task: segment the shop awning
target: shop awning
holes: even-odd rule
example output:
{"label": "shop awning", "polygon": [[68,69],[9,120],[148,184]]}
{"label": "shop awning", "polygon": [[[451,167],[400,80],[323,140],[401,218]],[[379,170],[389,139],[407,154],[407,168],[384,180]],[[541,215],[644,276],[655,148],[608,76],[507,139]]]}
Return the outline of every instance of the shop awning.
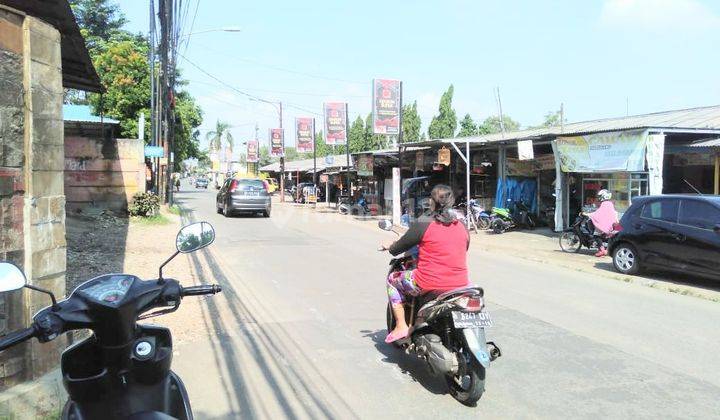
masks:
{"label": "shop awning", "polygon": [[711,151],[716,151],[720,150],[720,138],[715,138],[711,139],[704,139],[682,144],[665,145],[665,153],[701,153]]}

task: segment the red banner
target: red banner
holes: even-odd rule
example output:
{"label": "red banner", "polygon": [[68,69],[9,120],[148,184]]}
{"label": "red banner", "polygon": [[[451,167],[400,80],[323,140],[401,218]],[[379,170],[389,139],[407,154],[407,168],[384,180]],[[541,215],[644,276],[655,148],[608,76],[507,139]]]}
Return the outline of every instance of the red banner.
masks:
{"label": "red banner", "polygon": [[278,157],[284,156],[284,133],[282,128],[274,128],[269,130],[270,141],[271,147],[271,156]]}
{"label": "red banner", "polygon": [[373,79],[373,107],[372,111],[373,119],[373,134],[394,135],[398,135],[400,130],[400,121],[402,101],[402,82],[397,80]]}
{"label": "red banner", "polygon": [[252,163],[259,162],[259,151],[258,140],[248,140],[247,143],[246,161]]}
{"label": "red banner", "polygon": [[301,153],[306,152],[312,152],[314,149],[315,138],[314,133],[314,119],[309,117],[301,117],[295,119],[296,139],[296,150]]}
{"label": "red banner", "polygon": [[325,138],[326,144],[333,145],[337,144],[338,145],[345,144],[347,140],[347,103],[324,103],[325,129]]}

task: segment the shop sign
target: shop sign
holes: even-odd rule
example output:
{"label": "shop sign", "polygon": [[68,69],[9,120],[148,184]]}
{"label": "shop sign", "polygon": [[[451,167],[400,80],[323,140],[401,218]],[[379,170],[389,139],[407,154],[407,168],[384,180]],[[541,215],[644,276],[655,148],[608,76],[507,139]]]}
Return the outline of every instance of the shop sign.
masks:
{"label": "shop sign", "polygon": [[312,152],[314,149],[314,118],[308,117],[300,117],[295,119],[296,141],[296,145],[297,151],[302,153],[307,152]]}
{"label": "shop sign", "polygon": [[533,161],[522,160],[511,158],[506,158],[506,172],[507,176],[514,176],[535,177],[535,165]]}
{"label": "shop sign", "polygon": [[417,170],[422,170],[424,167],[424,152],[422,151],[417,151],[415,155],[415,165]]}
{"label": "shop sign", "polygon": [[442,165],[449,166],[451,161],[450,152],[450,150],[444,147],[442,147],[438,152],[437,163]]}
{"label": "shop sign", "polygon": [[373,134],[394,135],[399,135],[402,89],[402,83],[397,80],[373,79],[373,107],[372,111],[373,129]]}
{"label": "shop sign", "polygon": [[362,155],[358,158],[357,171],[358,176],[372,176],[374,167],[373,166],[373,155]]}
{"label": "shop sign", "polygon": [[271,141],[271,156],[278,157],[284,156],[284,134],[282,128],[273,128],[269,130],[269,134]]}
{"label": "shop sign", "polygon": [[573,172],[590,173],[620,171],[630,171],[639,172],[645,170],[645,157],[646,137],[642,131],[633,131],[631,132],[620,132],[602,133],[583,136],[561,137],[556,140],[557,150],[559,156],[562,172]]}
{"label": "shop sign", "polygon": [[547,154],[543,155],[539,155],[533,159],[534,165],[536,170],[540,171],[551,170],[555,170],[555,158],[553,154]]}
{"label": "shop sign", "polygon": [[336,145],[345,144],[347,139],[347,103],[332,102],[334,103],[324,103],[325,133],[325,140],[327,145]]}
{"label": "shop sign", "polygon": [[526,140],[524,141],[520,141],[517,143],[519,160],[530,160],[534,159],[534,155],[533,142],[532,140]]}
{"label": "shop sign", "polygon": [[259,155],[258,140],[248,140],[247,142],[246,161],[253,163],[259,161]]}

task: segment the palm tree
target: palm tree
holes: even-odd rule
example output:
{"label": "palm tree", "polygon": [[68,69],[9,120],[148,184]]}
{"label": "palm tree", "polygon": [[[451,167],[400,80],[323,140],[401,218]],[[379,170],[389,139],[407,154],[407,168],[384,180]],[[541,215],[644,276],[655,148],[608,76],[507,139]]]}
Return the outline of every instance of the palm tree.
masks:
{"label": "palm tree", "polygon": [[232,153],[234,144],[234,140],[229,130],[231,124],[217,120],[216,125],[216,129],[207,133],[206,138],[209,143],[209,149],[214,151],[218,151],[222,147],[223,139],[227,144],[228,148],[231,154]]}

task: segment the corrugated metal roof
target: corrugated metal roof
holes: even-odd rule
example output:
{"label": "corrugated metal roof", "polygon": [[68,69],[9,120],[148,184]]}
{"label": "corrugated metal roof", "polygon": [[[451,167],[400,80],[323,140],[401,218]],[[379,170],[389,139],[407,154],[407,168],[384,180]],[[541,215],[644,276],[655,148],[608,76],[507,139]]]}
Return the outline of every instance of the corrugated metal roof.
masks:
{"label": "corrugated metal roof", "polygon": [[720,147],[720,138],[716,139],[704,140],[688,144],[687,146],[695,148],[713,148]]}
{"label": "corrugated metal roof", "polygon": [[93,115],[91,107],[86,105],[63,104],[63,117],[64,121],[83,122],[114,124],[119,124],[121,121],[106,117],[102,118],[102,121],[100,116]]}
{"label": "corrugated metal roof", "polygon": [[[316,167],[318,171],[324,170],[328,168],[339,168],[347,166],[347,157],[344,155],[332,155],[332,163],[327,164],[324,157],[317,156]],[[315,163],[313,159],[303,159],[305,160],[287,161],[285,163],[285,172],[299,172],[312,171]],[[270,172],[280,172],[280,163],[278,162],[261,167],[259,171]],[[350,161],[350,165],[353,166],[353,159],[351,156]]]}
{"label": "corrugated metal roof", "polygon": [[572,123],[567,123],[562,127],[535,128],[509,132],[459,138],[429,140],[425,142],[411,143],[415,145],[456,142],[460,141],[464,142],[468,140],[473,143],[487,143],[507,141],[514,141],[546,137],[550,138],[566,136],[625,130],[654,128],[655,129],[669,129],[695,131],[700,130],[714,130],[720,134],[720,105],[711,106],[661,112],[640,115],[602,119]]}

